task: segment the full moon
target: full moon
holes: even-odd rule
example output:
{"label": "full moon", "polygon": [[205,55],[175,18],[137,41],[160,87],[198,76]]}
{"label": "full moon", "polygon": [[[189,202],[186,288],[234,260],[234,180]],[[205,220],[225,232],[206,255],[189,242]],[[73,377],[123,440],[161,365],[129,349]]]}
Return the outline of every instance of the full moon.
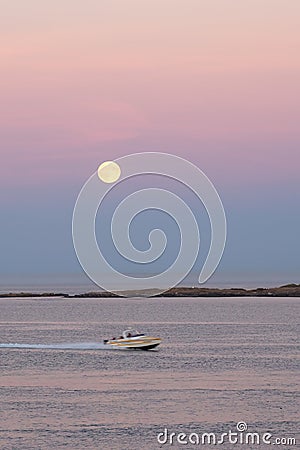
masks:
{"label": "full moon", "polygon": [[120,166],[116,163],[113,161],[104,161],[98,168],[98,176],[100,180],[106,183],[112,183],[116,181],[120,178],[121,172]]}

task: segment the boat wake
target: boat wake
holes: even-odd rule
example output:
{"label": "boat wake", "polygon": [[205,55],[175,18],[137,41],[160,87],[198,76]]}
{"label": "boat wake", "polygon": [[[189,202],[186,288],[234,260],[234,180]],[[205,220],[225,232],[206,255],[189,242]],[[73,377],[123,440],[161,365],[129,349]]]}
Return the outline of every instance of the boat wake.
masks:
{"label": "boat wake", "polygon": [[0,348],[13,349],[37,349],[70,350],[116,350],[116,348],[107,344],[90,342],[88,343],[71,343],[49,344],[36,344],[14,343],[0,343]]}

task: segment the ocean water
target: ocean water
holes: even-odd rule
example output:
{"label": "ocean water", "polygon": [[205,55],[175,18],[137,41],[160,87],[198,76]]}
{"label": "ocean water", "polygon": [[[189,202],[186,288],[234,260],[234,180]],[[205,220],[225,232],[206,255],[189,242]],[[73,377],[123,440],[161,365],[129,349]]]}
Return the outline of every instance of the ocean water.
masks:
{"label": "ocean water", "polygon": [[[118,449],[201,448],[240,449],[270,448],[269,444],[262,442],[263,433],[270,433],[270,443],[275,445],[275,439],[281,439],[279,448],[297,448],[299,421],[299,329],[297,324],[299,315],[299,300],[290,298],[209,298],[105,299],[12,298],[0,300],[0,450],[65,449]],[[101,339],[119,334],[129,325],[163,339],[161,346],[152,351],[107,350]],[[260,444],[226,442],[218,444],[197,444],[195,435],[202,437],[202,433],[214,433],[217,439],[230,430],[238,433],[239,442],[243,442],[247,432],[259,433]],[[190,440],[188,444],[178,444],[178,433],[183,433]],[[296,444],[289,442],[290,438],[296,439]]]}

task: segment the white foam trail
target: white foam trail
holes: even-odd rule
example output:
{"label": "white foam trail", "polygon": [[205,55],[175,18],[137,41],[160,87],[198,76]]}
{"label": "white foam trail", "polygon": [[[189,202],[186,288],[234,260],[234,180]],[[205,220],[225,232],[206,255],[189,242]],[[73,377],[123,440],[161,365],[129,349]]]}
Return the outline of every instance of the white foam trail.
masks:
{"label": "white foam trail", "polygon": [[116,347],[101,343],[89,342],[91,343],[72,343],[50,344],[36,344],[14,343],[0,343],[0,348],[5,348],[26,349],[36,349],[71,350],[107,350],[112,349],[116,350]]}

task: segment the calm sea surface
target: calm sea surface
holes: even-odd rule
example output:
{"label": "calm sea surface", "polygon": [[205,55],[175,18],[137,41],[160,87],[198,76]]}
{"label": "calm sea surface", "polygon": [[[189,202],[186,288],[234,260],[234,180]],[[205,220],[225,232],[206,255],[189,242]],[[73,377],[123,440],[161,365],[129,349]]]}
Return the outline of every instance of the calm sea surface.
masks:
{"label": "calm sea surface", "polygon": [[[297,326],[300,300],[287,298],[269,299],[191,299],[187,298],[151,299],[65,299],[42,298],[15,299],[0,299],[0,449],[121,449],[198,448],[243,449],[270,448],[270,445],[235,444],[205,445],[163,444],[166,433],[180,433],[191,434],[214,433],[218,437],[231,430],[235,432],[238,421],[248,424],[248,432],[272,433],[271,444],[277,439],[295,438],[300,442],[297,432],[299,413],[299,401],[297,386],[299,374],[299,330]],[[103,349],[102,338],[120,334],[127,325],[134,326],[147,333],[162,337],[163,341],[158,350],[146,352]],[[287,444],[276,448],[297,448],[297,445]]]}

